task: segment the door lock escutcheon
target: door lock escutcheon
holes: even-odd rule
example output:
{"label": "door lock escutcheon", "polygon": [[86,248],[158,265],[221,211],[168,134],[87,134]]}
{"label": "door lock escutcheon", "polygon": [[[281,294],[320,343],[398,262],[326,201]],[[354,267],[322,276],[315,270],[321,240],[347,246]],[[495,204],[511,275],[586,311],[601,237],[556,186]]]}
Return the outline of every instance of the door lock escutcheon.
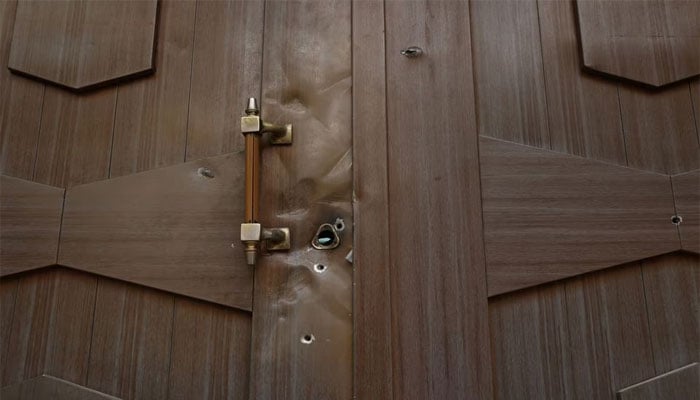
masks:
{"label": "door lock escutcheon", "polygon": [[261,241],[265,241],[266,249],[272,251],[289,250],[291,246],[290,233],[289,228],[263,228],[259,221],[260,181],[261,156],[260,141],[264,133],[270,133],[270,143],[274,145],[288,145],[292,143],[292,124],[278,125],[265,122],[260,118],[260,111],[255,98],[249,98],[245,114],[241,119],[241,131],[245,138],[245,220],[241,225],[241,239],[243,243],[247,265],[255,265],[260,248]]}

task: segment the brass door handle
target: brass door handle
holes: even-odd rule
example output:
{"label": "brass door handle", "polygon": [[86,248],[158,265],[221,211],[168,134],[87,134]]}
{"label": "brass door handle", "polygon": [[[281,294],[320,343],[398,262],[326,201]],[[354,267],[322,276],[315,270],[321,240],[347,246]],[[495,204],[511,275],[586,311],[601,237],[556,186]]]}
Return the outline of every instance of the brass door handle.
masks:
{"label": "brass door handle", "polygon": [[241,119],[241,131],[245,138],[245,220],[241,225],[241,239],[243,243],[247,265],[255,265],[260,248],[261,241],[266,241],[266,250],[290,250],[290,232],[288,228],[263,228],[259,221],[259,204],[261,156],[260,143],[263,133],[271,133],[270,143],[274,145],[287,145],[292,143],[292,124],[277,125],[264,122],[260,116],[260,111],[255,98],[249,98],[245,114]]}

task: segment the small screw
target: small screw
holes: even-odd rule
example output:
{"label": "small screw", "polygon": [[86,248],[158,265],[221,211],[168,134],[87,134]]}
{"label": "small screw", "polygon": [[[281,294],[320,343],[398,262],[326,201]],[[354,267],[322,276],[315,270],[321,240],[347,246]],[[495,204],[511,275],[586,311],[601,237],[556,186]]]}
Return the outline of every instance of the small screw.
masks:
{"label": "small screw", "polygon": [[423,50],[419,47],[415,46],[412,46],[405,49],[401,50],[401,54],[409,58],[415,58],[420,56],[423,54]]}
{"label": "small screw", "polygon": [[671,222],[675,225],[680,225],[682,222],[682,217],[678,215],[674,215],[673,217],[672,215]]}
{"label": "small screw", "polygon": [[311,344],[314,340],[315,342],[315,337],[311,334],[306,334],[301,337],[300,342],[303,344]]}
{"label": "small screw", "polygon": [[327,269],[327,267],[323,264],[315,264],[314,267],[313,266],[315,272],[320,273],[324,273]]}
{"label": "small screw", "polygon": [[214,175],[213,171],[208,168],[202,167],[200,167],[197,172],[198,172],[199,175],[202,176],[209,178],[214,178],[215,175]]}

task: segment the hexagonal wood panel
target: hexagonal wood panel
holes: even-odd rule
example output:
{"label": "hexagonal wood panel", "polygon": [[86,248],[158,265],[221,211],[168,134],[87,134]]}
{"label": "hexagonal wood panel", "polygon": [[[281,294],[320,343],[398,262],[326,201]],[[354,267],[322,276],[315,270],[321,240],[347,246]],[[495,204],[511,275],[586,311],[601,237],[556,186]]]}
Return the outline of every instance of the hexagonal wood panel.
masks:
{"label": "hexagonal wood panel", "polygon": [[113,81],[149,73],[153,70],[157,5],[157,0],[135,1],[101,1],[76,0],[72,1],[22,1],[18,3],[8,68],[14,72],[32,77],[74,90],[83,90],[103,85]]}
{"label": "hexagonal wood panel", "polygon": [[577,0],[577,6],[584,66],[593,70],[658,87],[700,74],[700,1],[694,0]]}

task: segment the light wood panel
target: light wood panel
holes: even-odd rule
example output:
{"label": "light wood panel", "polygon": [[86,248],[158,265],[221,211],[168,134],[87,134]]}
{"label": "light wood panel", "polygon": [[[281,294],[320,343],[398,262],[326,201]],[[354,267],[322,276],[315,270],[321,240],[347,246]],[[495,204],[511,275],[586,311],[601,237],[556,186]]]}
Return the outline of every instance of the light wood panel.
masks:
{"label": "light wood panel", "polygon": [[187,299],[176,299],[172,341],[172,349],[169,376],[168,399],[222,398],[237,400],[248,399],[251,327],[249,314],[241,311],[228,309]]}
{"label": "light wood panel", "polygon": [[65,92],[58,88],[47,87],[42,110],[42,120],[37,153],[37,158],[33,180],[39,182],[60,187],[68,187],[107,178],[108,176],[116,96],[116,89],[106,89],[87,95],[77,95]]}
{"label": "light wood panel", "polygon": [[[620,165],[626,165],[625,146],[621,123],[617,89],[617,85],[606,79],[581,73],[581,59],[577,31],[574,0],[538,0],[538,10],[542,47],[542,56],[545,61],[544,68],[547,102],[547,110],[552,149],[593,159],[611,162]],[[508,108],[502,108],[503,114],[508,115]],[[483,96],[491,96],[488,91]]]}
{"label": "light wood panel", "polygon": [[628,387],[618,392],[618,400],[654,400],[658,399],[671,400],[683,400],[700,398],[700,367],[697,362]]}
{"label": "light wood panel", "polygon": [[97,278],[77,272],[63,269],[55,269],[47,272],[39,271],[22,277],[19,283],[12,325],[8,341],[9,351],[4,363],[0,367],[2,371],[2,386],[13,384],[44,373],[82,385],[86,383],[88,371],[88,357],[90,345]]}
{"label": "light wood panel", "polygon": [[677,175],[671,177],[673,187],[676,210],[676,214],[682,217],[682,222],[678,227],[681,239],[682,247],[685,250],[700,253],[700,170],[696,170],[688,173]]}
{"label": "light wood panel", "polygon": [[[253,269],[246,265],[239,243],[239,229],[243,216],[243,154],[236,153],[159,169],[71,188],[67,190],[59,257],[60,264],[120,279],[248,310],[252,307]],[[203,175],[200,171],[206,168],[213,174],[212,178]]]}
{"label": "light wood panel", "polygon": [[159,73],[151,77],[119,87],[114,126],[114,142],[112,147],[110,173],[111,177],[120,176],[151,169],[181,163],[185,157],[186,138],[196,2],[162,1],[160,5],[158,30],[159,48],[155,63]]}
{"label": "light wood panel", "polygon": [[[415,1],[411,2],[386,2],[386,42],[389,202],[390,206],[389,233],[391,279],[393,394],[395,399],[462,398],[491,398],[491,385],[484,254],[482,233],[477,146],[478,142],[471,54],[470,22],[475,21],[474,32],[490,22],[498,7],[477,13],[479,5],[473,4],[473,19],[467,2]],[[493,134],[522,134],[501,121],[481,119],[481,128]],[[399,51],[412,44],[424,48],[424,56],[416,58],[404,58]],[[516,70],[499,70],[501,80],[515,79]],[[477,82],[483,82],[483,60],[474,60],[478,67]],[[475,54],[484,50],[481,46],[484,38],[475,33]],[[509,100],[508,92],[478,109]],[[514,9],[500,20],[507,20],[519,10],[526,14],[530,9]],[[527,131],[531,133],[544,133],[536,129]],[[501,22],[503,29],[512,25]]]}
{"label": "light wood panel", "polygon": [[0,396],[6,400],[33,400],[37,399],[76,400],[118,400],[117,398],[87,388],[70,382],[47,375],[42,375],[10,386],[5,387],[0,390]]}
{"label": "light wood panel", "polygon": [[72,89],[81,90],[99,85],[118,79],[150,72],[153,66],[157,9],[157,0],[138,1],[77,1],[22,1],[18,3],[8,67],[14,72],[27,75]]}
{"label": "light wood panel", "polygon": [[485,241],[488,271],[489,295],[497,294],[676,250],[680,247],[677,232],[670,218],[674,209],[669,177],[483,137],[480,142]]}
{"label": "light wood panel", "polygon": [[[12,75],[6,68],[0,68],[0,173],[25,179],[31,179],[33,175],[41,113],[41,108],[44,92],[44,85]],[[17,1],[0,1],[0,66],[6,66],[9,55]]]}
{"label": "light wood panel", "polygon": [[[312,398],[341,399],[352,397],[352,266],[344,259],[352,246],[352,190],[351,3],[347,1],[325,1],[267,2],[265,6],[265,28],[262,106],[263,119],[278,123],[292,123],[294,127],[294,144],[284,147],[267,147],[262,150],[261,223],[270,226],[289,226],[292,233],[292,251],[261,258],[256,268],[254,304],[250,399],[269,398],[306,399]],[[320,224],[334,222],[337,217],[343,218],[346,227],[342,234],[340,247],[331,251],[316,251],[309,245]],[[312,268],[318,262],[328,267],[324,274],[317,274]],[[307,334],[316,338],[310,345],[300,341]]]}
{"label": "light wood panel", "polygon": [[55,264],[58,250],[61,217],[63,209],[64,189],[53,187],[19,179],[0,175],[0,276],[2,276]]}
{"label": "light wood panel", "polygon": [[[544,148],[550,148],[550,139],[547,115],[547,102],[544,82],[542,54],[536,0],[507,1],[487,0],[477,0],[470,2],[473,19],[473,28],[474,79],[476,87],[476,101],[479,134]],[[457,68],[455,64],[445,68]],[[411,45],[403,42],[404,46]]]}
{"label": "light wood panel", "polygon": [[700,40],[700,26],[696,23],[700,15],[700,3],[693,0],[651,1],[621,1],[587,0],[577,2],[581,43],[584,65],[590,69],[655,86],[660,86],[700,74],[700,47],[696,45]]}
{"label": "light wood panel", "polygon": [[392,399],[392,357],[391,302],[385,299],[391,299],[389,245],[387,240],[376,240],[377,237],[388,238],[389,207],[387,165],[386,96],[384,17],[384,2],[379,0],[353,2],[353,173],[353,217],[355,224],[353,269],[354,295],[353,301],[354,397],[360,399],[371,398]]}
{"label": "light wood panel", "polygon": [[265,1],[200,1],[197,5],[197,16],[192,67],[191,90],[187,142],[187,160],[243,150],[243,137],[240,131],[240,119],[249,97],[260,98],[261,82],[263,27],[263,12]]}
{"label": "light wood panel", "polygon": [[676,174],[700,168],[700,146],[695,125],[690,94],[686,84],[659,92],[653,92],[631,86],[620,87],[620,100],[629,166],[651,171],[668,174]]}
{"label": "light wood panel", "polygon": [[676,253],[643,261],[642,268],[647,308],[654,354],[655,369],[657,374],[664,373],[698,360],[700,356],[700,316],[697,312],[700,308],[700,255],[685,253]]}
{"label": "light wood panel", "polygon": [[95,312],[91,342],[88,379],[86,386],[122,398],[167,399],[173,322],[174,300],[173,295],[134,285],[105,278],[99,278],[96,295]]}

